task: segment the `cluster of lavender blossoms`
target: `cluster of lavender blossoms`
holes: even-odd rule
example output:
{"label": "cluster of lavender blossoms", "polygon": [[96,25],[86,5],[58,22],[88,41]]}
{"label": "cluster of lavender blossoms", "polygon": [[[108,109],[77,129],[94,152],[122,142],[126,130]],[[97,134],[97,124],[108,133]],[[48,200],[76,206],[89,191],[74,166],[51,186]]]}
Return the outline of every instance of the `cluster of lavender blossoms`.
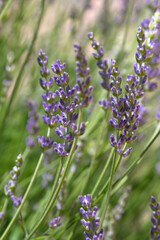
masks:
{"label": "cluster of lavender blossoms", "polygon": [[80,106],[83,107],[87,107],[93,98],[92,94],[91,96],[93,90],[93,86],[90,85],[91,81],[91,76],[89,75],[90,71],[87,60],[84,54],[81,46],[77,44],[74,44],[74,47],[76,55],[76,62],[77,68],[76,66],[77,83],[75,86],[77,92],[76,94],[76,98],[75,98],[78,103],[80,103]]}
{"label": "cluster of lavender blossoms", "polygon": [[150,206],[153,212],[153,216],[151,218],[152,223],[152,227],[150,231],[151,235],[151,239],[154,240],[160,239],[160,205],[155,198],[155,197],[152,196],[151,199],[151,204]]}
{"label": "cluster of lavender blossoms", "polygon": [[23,161],[22,156],[20,153],[17,157],[17,159],[15,161],[15,165],[11,171],[10,170],[11,177],[10,181],[9,179],[7,186],[6,184],[4,190],[5,191],[5,195],[8,197],[10,197],[13,202],[14,206],[17,207],[21,204],[22,200],[22,197],[17,197],[14,195],[17,187],[17,180],[19,179],[20,173],[20,169],[22,165]]}
{"label": "cluster of lavender blossoms", "polygon": [[149,90],[151,91],[157,88],[157,83],[152,81],[153,79],[158,78],[160,77],[160,73],[159,70],[158,65],[160,62],[160,9],[158,9],[155,13],[151,19],[144,19],[141,24],[144,29],[145,37],[146,58],[147,66],[147,74],[148,78],[147,85],[147,90]]}
{"label": "cluster of lavender blossoms", "polygon": [[[96,59],[97,65],[99,68],[100,69],[99,74],[100,75],[102,80],[101,81],[100,83],[103,88],[108,91],[110,91],[112,84],[110,80],[111,69],[108,65],[108,60],[104,58],[103,59],[104,53],[103,46],[101,46],[99,42],[95,39],[94,40],[94,36],[92,32],[91,31],[88,35],[89,39],[92,41],[92,45],[93,49],[95,49],[97,53],[92,53],[95,59]],[[107,111],[110,106],[110,102],[108,98],[107,101],[104,97],[99,103],[104,110]]]}
{"label": "cluster of lavender blossoms", "polygon": [[134,68],[135,74],[127,76],[125,90],[123,91],[121,86],[122,78],[120,75],[118,67],[116,61],[112,59],[110,67],[108,67],[107,60],[103,58],[103,48],[94,38],[93,33],[89,33],[89,38],[92,42],[92,48],[96,49],[97,53],[92,53],[97,61],[97,65],[101,70],[99,73],[102,79],[101,83],[102,87],[108,91],[108,100],[104,99],[99,102],[105,111],[106,111],[110,105],[112,108],[112,118],[110,121],[111,125],[117,130],[117,134],[116,139],[113,133],[110,137],[111,146],[117,148],[119,154],[125,157],[130,154],[132,148],[130,147],[126,150],[126,145],[131,142],[133,142],[136,138],[135,134],[139,124],[140,118],[140,103],[139,99],[144,96],[145,86],[148,80],[147,73],[147,67],[146,62],[150,60],[146,49],[145,35],[142,27],[138,27],[137,34],[137,43],[138,41],[137,51],[135,55],[136,59],[136,63],[134,64]]}
{"label": "cluster of lavender blossoms", "polygon": [[29,120],[28,118],[27,125],[27,130],[29,134],[30,135],[26,138],[26,142],[27,146],[31,148],[35,146],[36,145],[36,141],[35,137],[38,133],[40,129],[39,122],[38,124],[38,120],[40,116],[40,115],[37,111],[37,105],[36,101],[29,101],[27,104],[28,107],[30,111],[28,114]]}
{"label": "cluster of lavender blossoms", "polygon": [[79,199],[83,207],[80,208],[80,210],[84,218],[84,219],[81,220],[82,225],[84,226],[85,230],[84,234],[86,238],[86,240],[102,240],[103,236],[103,229],[101,229],[99,233],[97,231],[99,227],[100,223],[100,219],[98,216],[96,219],[96,216],[98,209],[95,205],[95,207],[92,207],[92,199],[90,194],[82,196],[79,196]]}
{"label": "cluster of lavender blossoms", "polygon": [[[58,59],[55,64],[51,65],[51,68],[54,74],[51,76],[50,71],[47,67],[48,62],[48,58],[42,49],[40,50],[38,60],[38,62],[42,69],[40,72],[43,79],[40,79],[40,86],[47,92],[44,94],[42,94],[43,102],[43,107],[46,114],[42,116],[44,123],[50,128],[56,128],[55,131],[58,136],[63,140],[63,143],[59,143],[43,136],[42,137],[38,136],[38,140],[40,145],[43,150],[47,150],[53,146],[54,150],[59,156],[64,157],[68,155],[71,149],[74,138],[84,134],[86,126],[86,122],[81,122],[78,127],[77,122],[79,116],[77,110],[81,107],[87,106],[91,99],[90,94],[90,78],[88,75],[88,68],[85,74],[85,68],[86,64],[83,66],[83,57],[78,58],[78,49],[76,54],[78,60],[77,63],[78,66],[77,71],[77,84],[72,89],[69,84],[69,76],[65,69],[66,65],[65,63],[61,64],[61,63]],[[59,87],[53,93],[51,90],[54,83]],[[78,76],[87,77],[86,81],[82,82],[78,77]],[[76,48],[78,48],[78,44]]]}

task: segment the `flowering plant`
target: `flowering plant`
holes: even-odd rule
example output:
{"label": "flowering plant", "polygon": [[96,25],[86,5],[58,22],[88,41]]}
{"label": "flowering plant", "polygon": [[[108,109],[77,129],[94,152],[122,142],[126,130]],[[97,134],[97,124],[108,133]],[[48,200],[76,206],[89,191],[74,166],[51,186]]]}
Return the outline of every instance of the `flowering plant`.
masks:
{"label": "flowering plant", "polygon": [[[131,37],[134,41],[128,40],[129,25],[134,26],[138,16],[132,2],[128,5],[128,10],[121,11],[125,1],[122,0],[120,11],[122,15],[119,20],[112,14],[112,7],[107,9],[105,4],[101,9],[101,18],[106,10],[110,16],[110,23],[102,24],[102,19],[97,17],[97,31],[87,33],[89,40],[86,46],[83,41],[84,49],[79,43],[74,44],[75,55],[73,60],[66,36],[58,29],[65,28],[68,22],[72,21],[71,39],[78,36],[78,42],[82,41],[81,35],[87,40],[87,35],[81,24],[76,34],[76,18],[70,9],[66,18],[65,2],[63,11],[57,3],[44,4],[46,0],[41,0],[40,10],[41,9],[34,34],[29,47],[26,41],[22,49],[29,49],[25,58],[21,51],[15,50],[3,65],[8,64],[6,68],[1,86],[2,90],[0,96],[2,113],[0,117],[0,124],[2,164],[0,190],[0,240],[9,239],[47,239],[71,239],[99,240],[106,239],[125,239],[129,235],[132,240],[133,225],[138,230],[142,212],[146,213],[141,204],[147,202],[152,190],[156,194],[151,178],[159,178],[159,167],[155,165],[158,149],[156,141],[160,134],[159,112],[155,113],[159,107],[154,105],[158,100],[160,49],[160,7],[157,2],[147,2],[145,7],[150,6],[153,16],[142,21]],[[45,8],[47,4],[61,15],[52,29],[40,44],[40,49],[37,55],[38,67],[35,63],[36,55],[33,49],[41,23]],[[159,204],[153,196],[150,201],[153,212],[151,232],[151,239],[159,239],[160,234],[159,223]],[[17,24],[19,18],[23,18],[26,1],[21,2],[18,12],[18,16],[15,15],[17,39],[8,45],[14,47],[22,42],[21,34],[23,30]],[[108,51],[104,41],[103,45],[95,39],[102,38],[103,43],[103,37],[99,30],[113,31],[114,39]],[[8,17],[11,1],[9,0],[0,13],[0,21],[8,27],[11,19]],[[18,56],[23,62],[14,82],[14,72],[18,65]],[[125,31],[121,47],[118,41],[123,29],[118,30],[124,23]],[[150,234],[146,230],[146,223],[143,219],[143,239]],[[88,5],[84,4],[81,18],[90,11]],[[22,76],[28,70],[24,82],[20,84]],[[128,12],[125,26],[123,13]],[[6,39],[5,31],[2,35],[3,45]],[[53,39],[61,32],[59,41]],[[136,224],[129,224],[128,219],[132,219]],[[114,41],[119,47],[118,51],[115,46]],[[134,19],[130,19],[132,11]],[[12,162],[14,154],[16,161]],[[153,155],[155,160],[149,159]],[[127,43],[130,48],[127,52]],[[31,53],[34,60],[30,59]],[[41,73],[36,73],[38,68]],[[149,107],[150,102],[154,107]],[[110,39],[104,40],[109,43]],[[139,177],[144,179],[139,181]],[[120,230],[125,227],[125,231]]]}

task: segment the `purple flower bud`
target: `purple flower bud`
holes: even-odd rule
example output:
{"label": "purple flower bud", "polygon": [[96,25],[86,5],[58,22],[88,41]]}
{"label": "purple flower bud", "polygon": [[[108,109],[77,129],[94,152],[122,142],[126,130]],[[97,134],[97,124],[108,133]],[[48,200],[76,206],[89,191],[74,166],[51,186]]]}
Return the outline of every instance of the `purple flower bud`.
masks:
{"label": "purple flower bud", "polygon": [[96,218],[95,223],[95,230],[96,232],[99,227],[100,223],[100,218],[98,218],[100,217]]}
{"label": "purple flower bud", "polygon": [[85,218],[87,218],[87,214],[85,210],[82,208],[80,208],[80,210],[82,214]]}
{"label": "purple flower bud", "polygon": [[23,159],[22,154],[19,154],[17,157],[16,161],[14,162],[16,162],[16,166],[19,167],[21,167],[23,162]]}
{"label": "purple flower bud", "polygon": [[141,22],[141,26],[144,28],[148,28],[148,27],[150,23],[150,19],[145,19]]}
{"label": "purple flower bud", "polygon": [[61,64],[62,63],[58,60],[57,59],[56,63],[51,65],[51,68],[54,73],[58,74],[62,74],[63,73],[66,66],[66,64],[65,63]]}
{"label": "purple flower bud", "polygon": [[79,199],[82,204],[82,205],[86,207],[86,206],[89,207],[91,205],[92,199],[90,194],[82,196],[79,196]]}
{"label": "purple flower bud", "polygon": [[58,129],[57,127],[56,130],[55,130],[58,136],[63,139],[64,137],[64,133],[68,130],[66,128],[61,125]]}
{"label": "purple flower bud", "polygon": [[89,32],[88,35],[89,39],[92,40],[93,40],[94,37],[93,32]]}
{"label": "purple flower bud", "polygon": [[4,212],[0,212],[0,221],[1,223],[4,219],[4,215],[5,216]]}
{"label": "purple flower bud", "polygon": [[38,141],[38,142],[41,148],[44,150],[50,149],[53,145],[54,143],[55,142],[50,139],[52,138],[47,138],[44,136],[40,137],[40,136],[37,137]]}
{"label": "purple flower bud", "polygon": [[63,157],[68,155],[68,154],[65,149],[65,145],[64,144],[60,144],[59,142],[59,144],[55,142],[54,143],[54,149],[55,151],[58,155]]}
{"label": "purple flower bud", "polygon": [[50,71],[44,66],[43,66],[41,71],[40,72],[41,76],[46,78],[50,75]]}
{"label": "purple flower bud", "polygon": [[84,123],[83,121],[80,125],[80,135],[83,135],[85,131],[86,125],[85,121]]}
{"label": "purple flower bud", "polygon": [[105,111],[106,110],[111,106],[111,105],[110,101],[107,102],[105,98],[104,98],[100,101],[99,102],[99,103]]}
{"label": "purple flower bud", "polygon": [[132,147],[131,147],[127,149],[123,154],[124,157],[128,156],[132,150]]}
{"label": "purple flower bud", "polygon": [[84,226],[87,231],[91,231],[92,229],[91,222],[89,221],[85,221],[85,219],[82,219],[81,222],[83,226]]}
{"label": "purple flower bud", "polygon": [[157,89],[157,83],[151,82],[148,84],[148,87],[149,91],[155,91],[153,90]]}
{"label": "purple flower bud", "polygon": [[21,204],[22,200],[22,199],[21,195],[20,197],[17,197],[13,195],[11,195],[11,200],[12,200],[15,207],[17,207]]}
{"label": "purple flower bud", "polygon": [[61,225],[60,221],[61,223],[61,217],[59,216],[55,218],[51,221],[50,220],[49,227],[52,228],[56,228],[60,226]]}
{"label": "purple flower bud", "polygon": [[117,145],[116,140],[115,142],[114,134],[111,134],[110,137],[110,143],[112,147],[116,147]]}
{"label": "purple flower bud", "polygon": [[42,50],[44,49],[40,49],[40,50],[38,55],[40,59],[44,59],[44,58],[46,55],[44,51]]}

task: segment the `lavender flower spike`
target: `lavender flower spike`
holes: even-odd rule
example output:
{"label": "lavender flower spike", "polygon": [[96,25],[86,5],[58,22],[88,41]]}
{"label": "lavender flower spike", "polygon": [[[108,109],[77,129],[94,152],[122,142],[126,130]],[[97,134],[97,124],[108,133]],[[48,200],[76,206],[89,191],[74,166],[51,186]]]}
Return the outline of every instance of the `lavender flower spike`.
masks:
{"label": "lavender flower spike", "polygon": [[17,197],[14,195],[17,187],[17,180],[19,179],[21,167],[23,162],[23,159],[21,154],[20,153],[17,157],[17,159],[15,161],[15,165],[10,172],[11,176],[11,179],[9,180],[7,185],[5,185],[4,190],[6,196],[11,198],[12,201],[15,207],[17,207],[21,204],[22,200],[22,197]]}
{"label": "lavender flower spike", "polygon": [[28,114],[29,118],[27,122],[27,130],[29,134],[29,135],[26,140],[27,146],[31,148],[35,146],[36,145],[36,141],[34,137],[36,136],[40,129],[38,122],[39,116],[40,116],[38,112],[37,114],[37,105],[36,101],[29,101],[27,104],[27,105],[30,110],[30,112]]}
{"label": "lavender flower spike", "polygon": [[156,11],[151,19],[144,19],[144,20],[141,24],[144,29],[145,39],[146,57],[147,73],[148,77],[147,86],[147,90],[152,91],[156,89],[157,87],[157,83],[152,81],[153,79],[158,78],[159,78],[159,73],[160,75],[158,64],[159,66],[160,60],[160,29],[159,25],[160,21],[160,9],[156,9],[158,10]]}
{"label": "lavender flower spike", "polygon": [[82,204],[83,207],[80,208],[80,210],[84,218],[81,221],[81,222],[84,227],[86,231],[84,233],[86,240],[102,240],[103,236],[103,229],[101,229],[99,233],[97,231],[99,227],[100,223],[100,219],[98,216],[96,219],[96,216],[98,209],[95,205],[95,207],[92,207],[92,199],[90,194],[82,196],[79,196],[79,199]]}
{"label": "lavender flower spike", "polygon": [[[89,71],[86,66],[86,62],[81,60],[85,60],[84,56],[80,55],[81,57],[79,61],[79,69],[77,74],[80,76],[86,77],[86,82],[77,81],[79,85],[72,88],[70,87],[69,82],[69,75],[65,70],[66,64],[62,63],[58,60],[50,66],[54,74],[53,77],[50,77],[50,72],[47,68],[47,60],[46,55],[43,50],[40,50],[38,60],[39,65],[42,67],[41,74],[43,79],[44,80],[40,79],[40,85],[46,92],[41,95],[43,99],[43,107],[46,114],[42,116],[43,122],[50,128],[54,129],[56,134],[60,138],[60,142],[56,142],[51,140],[51,138],[47,138],[44,136],[38,137],[38,141],[41,147],[44,151],[48,149],[53,147],[54,151],[63,158],[68,155],[70,151],[75,137],[79,136],[84,134],[87,123],[81,122],[80,125],[80,129],[77,128],[78,113],[79,108],[83,106],[87,106],[91,98],[90,94],[92,90],[90,83]],[[76,90],[82,91],[83,89],[82,99],[79,100],[76,94]],[[55,82],[55,91],[52,93],[53,79]],[[84,65],[80,62],[83,61]],[[78,89],[75,88],[78,87]]]}
{"label": "lavender flower spike", "polygon": [[[103,47],[94,37],[93,33],[91,32],[87,34],[92,43],[92,48],[97,51],[93,53],[92,53],[94,57],[96,60],[97,65],[99,69],[100,69],[99,74],[101,78],[101,82],[100,83],[103,88],[108,91],[110,91],[112,86],[110,79],[111,72],[111,68],[108,65],[108,60],[104,58],[104,52]],[[106,100],[105,98],[100,101],[99,102],[100,106],[102,107],[104,111],[107,111],[110,106],[110,101],[108,101],[109,99]]]}
{"label": "lavender flower spike", "polygon": [[160,239],[160,203],[158,203],[156,199],[154,199],[156,198],[152,196],[151,199],[151,204],[150,206],[153,212],[153,216],[151,217],[152,227],[150,231],[151,237],[152,240],[155,240]]}
{"label": "lavender flower spike", "polygon": [[76,98],[76,102],[79,102],[82,108],[83,107],[87,107],[89,103],[90,103],[93,97],[92,96],[93,86],[90,85],[91,81],[91,76],[89,75],[90,71],[87,60],[84,54],[81,46],[77,44],[74,44],[74,47],[76,55],[76,64],[77,66],[76,71],[77,79],[77,83],[75,86],[75,87],[77,91]]}

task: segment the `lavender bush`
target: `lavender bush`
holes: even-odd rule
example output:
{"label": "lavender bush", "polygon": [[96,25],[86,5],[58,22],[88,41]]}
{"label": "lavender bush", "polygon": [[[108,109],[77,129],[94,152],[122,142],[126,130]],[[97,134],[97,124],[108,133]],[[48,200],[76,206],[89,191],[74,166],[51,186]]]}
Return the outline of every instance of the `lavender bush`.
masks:
{"label": "lavender bush", "polygon": [[[103,2],[81,1],[77,3],[67,0],[61,4],[57,1],[48,1],[43,0],[38,4],[23,0],[19,3],[10,1],[0,3],[0,25],[2,33],[0,39],[2,56],[1,67],[1,89],[0,98],[1,102],[0,131],[1,136],[0,201],[0,240],[29,239],[66,239],[70,240],[77,239],[95,240],[110,239],[149,239],[159,239],[159,204],[155,197],[151,197],[151,207],[153,214],[150,221],[149,201],[150,195],[158,195],[159,172],[158,168],[159,144],[157,140],[160,134],[159,109],[158,102],[159,95],[160,31],[160,10],[158,1],[144,1],[137,12],[138,1]],[[119,18],[115,17],[115,5],[121,9]],[[33,31],[33,19],[28,16],[29,11],[34,17],[37,13]],[[47,17],[53,22],[53,26],[47,23]],[[12,38],[7,38],[9,30]]]}

